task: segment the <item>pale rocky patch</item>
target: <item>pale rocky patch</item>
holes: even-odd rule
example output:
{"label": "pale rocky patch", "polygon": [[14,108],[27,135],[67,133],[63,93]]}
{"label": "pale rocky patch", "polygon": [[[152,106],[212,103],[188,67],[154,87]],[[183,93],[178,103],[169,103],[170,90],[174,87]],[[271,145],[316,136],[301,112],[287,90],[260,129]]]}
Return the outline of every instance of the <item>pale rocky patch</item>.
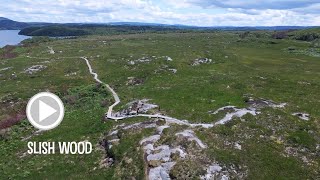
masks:
{"label": "pale rocky patch", "polygon": [[147,99],[142,99],[144,100],[139,100],[131,102],[126,105],[127,108],[126,108],[119,112],[115,113],[115,116],[120,117],[130,115],[135,115],[141,113],[146,113],[150,110],[157,108],[158,108],[158,106],[154,104],[148,103],[150,101]]}
{"label": "pale rocky patch", "polygon": [[206,168],[206,174],[201,176],[200,177],[201,180],[220,180],[239,179],[246,179],[247,175],[247,171],[245,171],[246,167],[236,167],[235,165],[225,166],[227,165],[222,165],[216,162],[214,162],[214,163]]}
{"label": "pale rocky patch", "polygon": [[55,52],[52,47],[48,47],[49,51],[49,54],[55,54]]}
{"label": "pale rocky patch", "polygon": [[197,66],[203,64],[208,64],[212,63],[212,59],[206,58],[199,58],[197,59],[196,59],[193,61],[191,65],[193,66]]}
{"label": "pale rocky patch", "polygon": [[24,72],[28,74],[33,74],[43,70],[47,68],[47,66],[41,65],[35,65],[33,66],[32,66],[26,69],[25,70]]}
{"label": "pale rocky patch", "polygon": [[0,72],[9,70],[13,68],[14,67],[8,67],[0,69]]}
{"label": "pale rocky patch", "polygon": [[180,135],[186,138],[187,138],[188,141],[195,141],[198,145],[201,149],[202,147],[202,149],[207,148],[207,144],[206,146],[195,134],[194,131],[190,130],[185,130],[182,132],[176,133],[176,136],[180,136]]}
{"label": "pale rocky patch", "polygon": [[291,115],[296,116],[302,120],[309,121],[310,119],[310,114],[304,113],[294,113]]}
{"label": "pale rocky patch", "polygon": [[144,83],[144,79],[140,78],[132,77],[128,77],[128,80],[126,84],[127,85],[129,86],[140,85]]}
{"label": "pale rocky patch", "polygon": [[261,113],[254,108],[247,108],[239,109],[234,106],[226,106],[221,108],[220,108],[212,113],[213,115],[217,114],[221,111],[227,111],[225,110],[231,111],[226,114],[225,117],[215,123],[215,125],[224,124],[230,121],[235,117],[241,118],[247,114],[251,114],[251,115],[255,116]]}
{"label": "pale rocky patch", "polygon": [[73,73],[69,73],[65,75],[65,77],[76,76],[77,74],[77,72],[71,72]]}

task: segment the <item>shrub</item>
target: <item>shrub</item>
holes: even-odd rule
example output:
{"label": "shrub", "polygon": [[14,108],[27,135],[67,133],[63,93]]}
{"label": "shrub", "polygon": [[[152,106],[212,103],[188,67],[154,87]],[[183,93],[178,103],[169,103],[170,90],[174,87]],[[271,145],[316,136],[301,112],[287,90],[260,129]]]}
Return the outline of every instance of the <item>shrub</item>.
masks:
{"label": "shrub", "polygon": [[12,116],[0,122],[0,130],[3,129],[9,128],[10,127],[16,124],[25,118],[26,118],[26,115],[22,113],[20,113],[14,116]]}
{"label": "shrub", "polygon": [[297,131],[292,133],[291,133],[288,138],[290,139],[288,140],[292,143],[298,144],[308,148],[311,148],[315,146],[315,140],[311,135],[310,136],[308,132],[304,131]]}
{"label": "shrub", "polygon": [[290,32],[290,36],[292,36],[292,38],[297,40],[308,41],[310,42],[316,40],[316,39],[320,39],[320,29],[318,28],[312,28],[314,29],[309,29],[297,31],[295,31],[291,33]]}
{"label": "shrub", "polygon": [[312,42],[312,47],[316,48],[320,48],[320,38],[315,40]]}
{"label": "shrub", "polygon": [[249,36],[250,34],[250,32],[248,31],[245,32],[241,33],[240,32],[239,36],[242,40],[243,39]]}
{"label": "shrub", "polygon": [[277,39],[284,39],[288,37],[288,32],[286,31],[277,31],[272,34],[272,38]]}

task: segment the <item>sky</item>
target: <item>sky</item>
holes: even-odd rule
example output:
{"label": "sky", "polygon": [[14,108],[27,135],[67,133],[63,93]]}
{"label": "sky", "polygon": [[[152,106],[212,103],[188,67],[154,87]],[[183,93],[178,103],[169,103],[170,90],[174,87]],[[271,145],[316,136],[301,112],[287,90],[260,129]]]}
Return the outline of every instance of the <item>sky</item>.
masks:
{"label": "sky", "polygon": [[120,22],[141,22],[171,24],[179,24],[201,26],[320,26],[320,0],[0,0],[1,8],[0,17],[5,17],[13,20],[25,22],[44,22],[67,23],[97,23]]}

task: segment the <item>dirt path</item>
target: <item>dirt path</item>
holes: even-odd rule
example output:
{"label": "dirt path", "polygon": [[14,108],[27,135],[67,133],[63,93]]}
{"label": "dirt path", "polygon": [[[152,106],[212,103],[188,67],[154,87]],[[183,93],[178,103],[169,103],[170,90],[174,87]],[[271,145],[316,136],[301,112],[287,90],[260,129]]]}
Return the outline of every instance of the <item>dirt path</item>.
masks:
{"label": "dirt path", "polygon": [[107,113],[107,118],[115,120],[121,120],[115,117],[113,117],[112,112],[113,112],[113,108],[119,104],[121,102],[119,97],[117,93],[107,84],[102,82],[98,77],[98,74],[94,72],[90,63],[88,59],[86,58],[88,57],[80,57],[85,60],[87,65],[89,69],[90,74],[94,76],[95,81],[101,84],[105,85],[112,94],[114,98],[115,102],[115,103],[110,106]]}
{"label": "dirt path", "polygon": [[98,74],[94,72],[90,63],[90,62],[87,57],[80,57],[84,60],[85,60],[89,70],[90,74],[94,76],[95,81],[101,84],[105,85],[112,94],[114,98],[115,102],[115,103],[110,106],[106,115],[106,118],[118,121],[116,120],[122,120],[130,118],[139,117],[158,118],[165,119],[167,122],[177,124],[183,125],[187,125],[191,127],[196,127],[201,126],[205,128],[210,128],[214,126],[213,124],[192,124],[185,120],[181,120],[167,116],[162,115],[158,114],[152,115],[148,114],[144,114],[130,115],[118,117],[113,115],[113,108],[118,105],[121,101],[118,94],[107,84],[103,82],[98,78]]}
{"label": "dirt path", "polygon": [[[171,124],[186,125],[193,128],[196,127],[211,128],[215,126],[220,124],[224,124],[232,119],[234,116],[241,117],[248,113],[253,114],[251,115],[256,115],[256,112],[253,110],[239,109],[235,109],[236,111],[235,113],[227,114],[228,115],[224,118],[220,120],[215,123],[207,124],[197,123],[199,124],[193,124],[186,120],[181,120],[171,117],[159,114],[149,115],[151,114],[142,114],[130,115],[116,116],[113,114],[113,110],[115,106],[116,106],[121,102],[118,94],[107,84],[103,82],[98,78],[98,74],[94,72],[90,63],[90,62],[87,57],[80,57],[84,60],[85,60],[89,70],[90,74],[94,77],[95,81],[106,86],[113,96],[115,101],[115,103],[110,106],[106,115],[107,118],[115,121],[122,120],[130,118],[139,117],[156,118],[160,118],[165,120],[168,124]],[[219,108],[222,109],[224,108]]]}
{"label": "dirt path", "polygon": [[[192,127],[199,127],[210,128],[214,126],[214,124],[194,124],[190,123],[186,120],[181,120],[167,116],[166,116],[159,114],[149,115],[151,114],[139,114],[133,115],[119,116],[121,117],[113,115],[113,110],[121,101],[118,94],[116,93],[114,89],[110,87],[110,85],[103,82],[98,78],[98,74],[94,71],[90,63],[90,60],[86,57],[79,57],[82,59],[86,62],[88,69],[90,73],[93,77],[96,82],[103,85],[107,87],[108,91],[112,93],[115,103],[110,106],[106,114],[106,118],[117,121],[136,117],[158,118],[164,119],[167,123],[173,124],[186,125]],[[62,57],[65,58],[79,58],[77,57]],[[36,58],[34,57],[26,56],[28,57],[26,58]]]}
{"label": "dirt path", "polygon": [[[195,141],[199,148],[204,150],[208,146],[198,138],[193,129],[199,127],[208,129],[220,125],[222,125],[230,121],[235,117],[241,118],[247,114],[250,114],[254,116],[260,113],[257,109],[252,107],[239,109],[234,106],[228,106],[220,108],[211,114],[216,114],[222,111],[228,110],[224,118],[212,123],[202,124],[204,123],[192,123],[187,120],[182,120],[164,115],[160,114],[147,114],[139,113],[132,115],[127,115],[119,113],[114,113],[114,109],[121,101],[119,96],[115,90],[108,84],[100,80],[98,74],[93,69],[88,57],[63,57],[66,58],[80,58],[86,62],[89,72],[93,77],[96,82],[106,87],[108,91],[113,95],[114,102],[108,109],[106,116],[107,119],[118,121],[136,117],[143,117],[155,119],[156,120],[148,120],[141,123],[131,124],[126,126],[122,125],[116,126],[110,134],[109,132],[110,139],[115,137],[118,139],[112,139],[108,141],[111,145],[108,149],[112,148],[112,141],[118,141],[119,136],[116,136],[119,130],[125,130],[138,127],[145,128],[156,128],[156,133],[141,140],[140,144],[144,149],[145,177],[151,180],[163,177],[170,179],[169,172],[176,163],[177,162],[170,158],[172,153],[178,152],[182,160],[188,153],[179,146],[173,147],[165,144],[157,146],[155,144],[162,136],[163,129],[170,128],[172,124],[187,126],[187,128],[182,131],[175,134],[175,138],[185,138],[189,141]],[[157,167],[149,166],[150,161],[158,161],[162,162],[163,159],[168,159]],[[279,107],[284,105],[278,105],[267,102],[264,103],[270,107]],[[165,121],[165,124],[161,126],[155,123],[160,120]],[[35,135],[41,134],[41,132],[35,132]],[[32,137],[32,136],[25,138],[28,139]]]}
{"label": "dirt path", "polygon": [[[192,129],[197,127],[208,128],[212,128],[219,125],[222,125],[230,121],[235,117],[241,118],[247,114],[250,114],[254,116],[260,113],[257,109],[252,107],[248,108],[244,108],[240,109],[233,106],[228,106],[220,108],[212,113],[217,115],[220,111],[231,110],[231,112],[226,113],[225,117],[221,119],[216,122],[208,124],[196,123],[198,124],[191,123],[186,120],[182,120],[160,114],[139,114],[138,112],[134,115],[126,115],[117,113],[113,113],[113,109],[121,102],[118,94],[107,84],[103,82],[98,78],[98,74],[94,72],[90,62],[87,57],[81,57],[81,59],[85,60],[88,67],[90,73],[94,78],[96,82],[106,86],[113,96],[115,103],[110,106],[106,114],[106,118],[117,121],[136,117],[144,117],[156,119],[162,119],[165,121],[165,125],[159,126],[155,123],[151,124],[147,123],[138,123],[125,126],[125,125],[116,126],[116,128],[108,135],[112,139],[118,132],[117,126],[124,130],[136,127],[147,128],[156,128],[156,134],[150,136],[145,138],[140,141],[140,145],[143,146],[144,152],[145,178],[150,180],[161,179],[170,179],[169,172],[177,162],[171,159],[171,154],[179,151],[180,159],[184,159],[187,154],[184,149],[180,149],[180,146],[176,147],[171,147],[168,145],[164,144],[156,147],[156,142],[161,138],[163,130],[167,128],[170,128],[172,124],[187,126],[189,127],[182,131],[175,134],[176,138],[180,137],[185,138],[189,141],[195,141],[201,150],[207,148],[207,145],[200,140]],[[111,144],[108,149],[112,148],[112,141],[119,141],[119,136],[116,136],[116,139],[109,140],[108,143]],[[160,165],[155,166],[149,166],[151,162],[161,162]],[[271,104],[272,108],[279,105]],[[148,122],[152,122],[152,120],[148,120]],[[161,161],[165,159],[164,163]]]}

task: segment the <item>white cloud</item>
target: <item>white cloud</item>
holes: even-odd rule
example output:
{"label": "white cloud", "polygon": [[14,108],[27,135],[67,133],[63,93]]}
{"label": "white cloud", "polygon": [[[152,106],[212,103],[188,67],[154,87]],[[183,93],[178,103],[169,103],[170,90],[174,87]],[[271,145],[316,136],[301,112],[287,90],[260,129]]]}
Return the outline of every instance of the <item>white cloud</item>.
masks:
{"label": "white cloud", "polygon": [[186,3],[192,4],[198,6],[210,8],[211,7],[233,8],[250,9],[274,9],[281,10],[290,9],[301,8],[305,7],[319,3],[319,0],[185,0]]}
{"label": "white cloud", "polygon": [[257,6],[253,0],[243,1],[245,0],[226,0],[222,1],[218,0],[214,1],[204,0],[172,0],[168,1],[164,0],[157,1],[147,0],[51,0],[3,0],[0,15],[9,18],[20,21],[61,22],[95,22],[99,23],[121,21],[132,21],[177,24],[195,25],[202,26],[250,26],[265,25],[269,26],[278,25],[320,25],[320,4],[312,0],[306,0],[303,4],[302,2],[291,5],[285,5],[288,0],[281,1],[284,9],[272,8],[277,2],[274,0],[269,1],[265,6],[271,8],[248,8]]}

